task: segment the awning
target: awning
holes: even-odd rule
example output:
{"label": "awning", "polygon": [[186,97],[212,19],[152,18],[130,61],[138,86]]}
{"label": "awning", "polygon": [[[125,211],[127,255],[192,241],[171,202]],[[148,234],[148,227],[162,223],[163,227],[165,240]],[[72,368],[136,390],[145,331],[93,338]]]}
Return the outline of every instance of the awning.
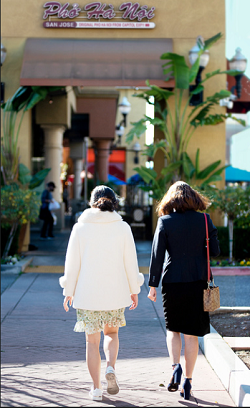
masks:
{"label": "awning", "polygon": [[163,53],[172,52],[172,39],[87,39],[53,39],[29,38],[26,42],[23,59],[20,81],[20,86],[128,86],[137,87],[144,86],[147,79],[153,84],[163,87],[174,87],[174,80],[165,82],[162,66],[166,61],[159,59]]}
{"label": "awning", "polygon": [[230,166],[225,169],[225,178],[226,182],[250,182],[250,172]]}

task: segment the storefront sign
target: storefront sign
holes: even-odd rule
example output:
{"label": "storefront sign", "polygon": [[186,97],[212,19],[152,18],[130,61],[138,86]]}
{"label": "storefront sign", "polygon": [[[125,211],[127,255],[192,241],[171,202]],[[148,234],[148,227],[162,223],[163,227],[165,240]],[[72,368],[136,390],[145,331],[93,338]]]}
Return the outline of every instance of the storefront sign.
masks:
{"label": "storefront sign", "polygon": [[[148,21],[154,17],[155,6],[150,9],[146,5],[140,6],[139,3],[125,2],[120,5],[118,11],[115,11],[113,4],[106,5],[106,3],[96,2],[89,3],[81,9],[78,4],[75,3],[71,5],[68,3],[62,4],[56,1],[49,1],[44,4],[45,12],[44,10],[43,20],[50,19],[42,24],[46,28],[154,28],[155,24]],[[143,23],[142,19],[147,19],[147,21]]]}

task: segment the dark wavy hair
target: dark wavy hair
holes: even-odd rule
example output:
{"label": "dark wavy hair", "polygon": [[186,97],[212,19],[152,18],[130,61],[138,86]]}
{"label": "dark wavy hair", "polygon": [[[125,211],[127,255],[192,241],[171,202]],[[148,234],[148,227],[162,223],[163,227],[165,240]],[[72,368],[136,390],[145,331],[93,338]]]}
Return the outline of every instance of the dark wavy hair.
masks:
{"label": "dark wavy hair", "polygon": [[115,192],[109,187],[104,185],[99,185],[101,186],[97,186],[92,190],[89,204],[90,203],[91,207],[95,208],[99,208],[102,211],[107,211],[112,212],[118,208],[119,203],[119,199]]}
{"label": "dark wavy hair", "polygon": [[203,211],[211,205],[211,201],[200,193],[191,187],[186,183],[182,181],[178,181],[171,185],[167,192],[162,199],[158,204],[156,209],[159,216],[167,215],[175,211],[178,212],[184,212],[188,210]]}

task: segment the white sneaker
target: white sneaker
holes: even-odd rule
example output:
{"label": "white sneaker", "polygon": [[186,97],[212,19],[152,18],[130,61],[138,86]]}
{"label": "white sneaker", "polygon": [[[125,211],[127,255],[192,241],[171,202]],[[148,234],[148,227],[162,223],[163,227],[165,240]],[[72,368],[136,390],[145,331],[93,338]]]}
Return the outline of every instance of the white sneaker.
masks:
{"label": "white sneaker", "polygon": [[92,385],[90,392],[89,391],[89,396],[90,396],[92,400],[97,401],[103,400],[102,399],[102,395],[103,391],[100,389],[96,388],[95,390],[93,386]]}
{"label": "white sneaker", "polygon": [[108,366],[106,370],[105,377],[107,381],[107,393],[114,395],[118,393],[119,392],[119,388],[118,381],[116,376],[115,371],[112,366]]}

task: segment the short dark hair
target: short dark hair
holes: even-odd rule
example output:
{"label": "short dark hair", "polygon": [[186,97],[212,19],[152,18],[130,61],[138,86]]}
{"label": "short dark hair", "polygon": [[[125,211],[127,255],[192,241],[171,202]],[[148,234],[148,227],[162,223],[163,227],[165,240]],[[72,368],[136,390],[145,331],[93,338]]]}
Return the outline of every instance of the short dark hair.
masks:
{"label": "short dark hair", "polygon": [[55,182],[51,182],[47,183],[47,186],[50,187],[56,188],[55,184],[53,183]]}
{"label": "short dark hair", "polygon": [[200,193],[191,187],[186,183],[182,181],[178,181],[171,185],[167,192],[157,206],[158,216],[166,215],[171,213],[175,211],[178,212],[184,212],[188,210],[203,211],[211,205],[211,201]]}
{"label": "short dark hair", "polygon": [[99,185],[101,186],[97,186],[92,190],[90,199],[90,203],[91,207],[98,208],[102,211],[107,211],[112,212],[116,209],[118,208],[119,203],[119,199],[115,192],[109,187],[104,185]]}

